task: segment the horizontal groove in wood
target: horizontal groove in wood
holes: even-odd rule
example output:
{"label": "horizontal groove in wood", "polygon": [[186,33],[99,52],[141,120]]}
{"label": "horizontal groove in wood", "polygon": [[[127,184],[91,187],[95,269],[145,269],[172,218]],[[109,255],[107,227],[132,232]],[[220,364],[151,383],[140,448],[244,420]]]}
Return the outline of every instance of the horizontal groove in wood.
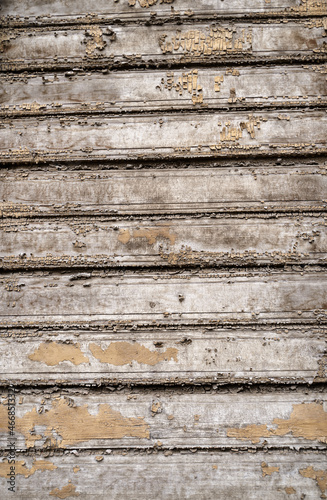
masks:
{"label": "horizontal groove in wood", "polygon": [[210,212],[225,213],[242,212],[263,213],[288,211],[292,212],[311,211],[319,213],[326,210],[327,181],[325,159],[315,158],[315,165],[292,161],[290,166],[253,165],[253,168],[236,163],[234,167],[218,168],[180,168],[166,169],[124,170],[80,170],[54,171],[43,169],[38,171],[3,169],[0,174],[0,207],[2,217],[43,217],[48,216],[103,215],[120,216],[137,214],[145,216],[156,214],[174,214],[178,213],[201,214]]}
{"label": "horizontal groove in wood", "polygon": [[36,118],[4,119],[0,131],[1,148],[0,153],[0,162],[26,162],[35,163],[54,160],[105,160],[155,158],[216,157],[242,155],[256,155],[319,153],[327,153],[327,115],[325,111],[309,111],[304,114],[297,111],[265,112],[259,111],[254,114],[242,111],[229,113],[219,112],[212,114],[204,113],[200,115],[186,114],[117,116],[109,117],[86,117],[48,118],[40,121]]}
{"label": "horizontal groove in wood", "polygon": [[214,25],[203,23],[182,26],[174,24],[159,26],[142,26],[88,25],[65,28],[55,28],[3,29],[2,38],[2,61],[0,65],[0,71],[12,71],[52,69],[66,69],[81,66],[86,68],[99,67],[106,68],[115,67],[160,66],[170,64],[205,63],[243,62],[314,61],[326,61],[326,33],[323,19],[311,19],[304,21],[291,21],[287,23],[271,22],[273,23],[225,22]]}
{"label": "horizontal groove in wood", "polygon": [[164,330],[123,332],[79,332],[71,333],[61,332],[37,333],[30,337],[16,336],[0,340],[1,384],[37,385],[55,384],[72,385],[119,383],[156,384],[208,383],[219,384],[250,384],[305,383],[327,382],[327,358],[325,352],[326,329],[302,327],[295,330],[283,329],[252,330],[240,327],[238,331],[199,329],[193,332],[185,332]]}
{"label": "horizontal groove in wood", "polygon": [[[255,453],[216,452],[187,451],[183,453],[176,453],[172,450],[162,450],[160,446],[150,453],[125,450],[120,452],[109,449],[103,453],[94,452],[56,455],[46,452],[36,455],[17,454],[17,480],[21,497],[42,500],[52,492],[57,495],[74,494],[85,500],[90,500],[95,497],[100,500],[107,500],[109,490],[111,500],[152,500],[160,484],[160,496],[166,500],[176,500],[176,498],[204,498],[209,499],[220,498],[256,500],[264,491],[265,500],[282,500],[300,495],[307,500],[315,500],[320,497],[324,488],[322,480],[326,464],[324,453],[305,451],[301,453],[285,451],[259,451]],[[0,467],[0,484],[5,485],[8,462],[3,458]],[[13,495],[3,487],[3,500],[11,500]],[[134,486],[139,481],[143,487]]]}
{"label": "horizontal groove in wood", "polygon": [[[262,446],[276,448],[300,447],[304,449],[326,449],[326,394],[312,390],[309,394],[299,391],[291,393],[263,393],[251,394],[247,393],[157,394],[144,394],[135,390],[127,394],[117,392],[97,394],[86,390],[82,394],[66,391],[65,395],[56,393],[52,396],[41,393],[37,395],[16,392],[16,447],[21,450],[33,447],[40,450],[44,447],[74,449],[141,448],[158,447],[158,440],[164,448],[174,447],[183,448],[219,448],[232,449],[236,447],[255,447]],[[1,448],[7,446],[7,416],[6,393],[4,393],[0,407],[1,416],[0,439]]]}
{"label": "horizontal groove in wood", "polygon": [[0,96],[0,114],[10,116],[79,113],[124,112],[138,111],[196,110],[210,108],[246,108],[306,106],[321,106],[327,103],[326,75],[327,65],[315,65],[313,66],[291,66],[220,68],[215,69],[204,68],[164,71],[155,70],[128,72],[113,72],[105,74],[98,72],[88,73],[74,72],[64,74],[48,73],[40,75],[0,75],[0,82],[3,92]]}
{"label": "horizontal groove in wood", "polygon": [[198,1],[192,5],[186,0],[166,0],[161,2],[157,0],[127,0],[123,2],[109,2],[105,0],[98,0],[96,4],[92,4],[92,13],[90,13],[90,2],[86,0],[76,0],[68,2],[62,1],[33,2],[18,0],[2,0],[0,15],[0,19],[4,26],[9,25],[24,25],[33,24],[38,25],[91,23],[100,22],[137,22],[141,20],[149,20],[155,22],[159,19],[172,20],[181,19],[185,22],[200,18],[217,19],[227,17],[278,17],[289,16],[296,17],[325,15],[327,6],[325,0],[273,0],[268,3],[261,0],[249,1],[243,1],[241,6],[238,0],[233,0],[225,4],[214,0]]}
{"label": "horizontal groove in wood", "polygon": [[195,272],[185,273],[138,273],[126,272],[118,274],[95,271],[91,273],[13,273],[9,276],[5,275],[1,277],[0,286],[1,302],[0,307],[1,325],[23,325],[31,322],[40,324],[44,323],[61,324],[88,323],[93,320],[153,323],[168,318],[176,322],[186,320],[240,321],[253,319],[260,320],[316,320],[323,319],[327,308],[326,295],[326,273],[322,271],[283,272],[265,271],[230,273]]}
{"label": "horizontal groove in wood", "polygon": [[327,262],[327,220],[318,217],[297,219],[288,217],[274,219],[254,218],[248,219],[244,217],[231,219],[191,218],[176,220],[159,220],[145,221],[141,219],[132,222],[115,220],[104,222],[93,219],[74,219],[40,220],[19,219],[0,222],[0,268],[6,269],[25,268],[87,267],[162,266],[206,266],[260,264],[310,264]]}

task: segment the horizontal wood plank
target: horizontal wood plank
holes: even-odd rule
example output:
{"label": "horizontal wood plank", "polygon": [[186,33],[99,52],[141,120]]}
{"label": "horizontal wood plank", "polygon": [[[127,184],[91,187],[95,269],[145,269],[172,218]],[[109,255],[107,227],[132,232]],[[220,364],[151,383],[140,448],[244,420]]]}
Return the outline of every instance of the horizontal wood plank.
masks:
{"label": "horizontal wood plank", "polygon": [[[160,487],[160,496],[166,500],[201,498],[212,499],[219,498],[256,500],[260,497],[270,500],[280,500],[305,495],[305,500],[317,500],[325,489],[322,480],[326,466],[324,453],[309,451],[300,453],[280,451],[273,451],[242,454],[230,452],[202,452],[181,454],[168,450],[160,452],[160,448],[150,455],[140,452],[121,452],[109,450],[105,453],[69,454],[58,456],[45,453],[27,456],[19,453],[16,459],[16,476],[17,494],[21,500],[32,498],[42,500],[49,495],[78,495],[81,500],[90,500],[95,497],[101,500],[107,500],[109,490],[111,500],[152,500],[154,492]],[[12,500],[12,492],[6,490],[6,474],[8,470],[8,462],[4,457],[0,465],[0,484],[3,490],[3,500]]]}
{"label": "horizontal wood plank", "polygon": [[251,319],[268,320],[317,319],[327,309],[326,284],[326,274],[322,272],[306,272],[302,275],[298,273],[270,271],[260,272],[219,273],[199,272],[162,274],[151,272],[142,274],[129,272],[117,273],[100,271],[91,273],[57,273],[37,272],[33,274],[14,274],[0,278],[0,313],[2,325],[37,324],[43,323],[62,324],[88,323],[93,320],[151,323],[169,318],[178,323],[183,320],[246,321]]}
{"label": "horizontal wood plank", "polygon": [[63,0],[52,0],[45,2],[31,2],[27,0],[2,0],[0,18],[4,25],[15,25],[34,24],[38,25],[61,24],[68,24],[85,22],[106,21],[113,22],[166,19],[175,19],[191,20],[202,17],[213,19],[232,16],[237,17],[246,17],[297,16],[326,15],[326,0],[272,0],[268,3],[263,0],[242,1],[242,7],[237,0],[232,0],[225,4],[216,0],[199,0],[195,3],[190,4],[187,0],[129,0],[118,2],[99,0],[92,7],[90,13],[90,2],[86,0],[72,0],[68,3]]}
{"label": "horizontal wood plank", "polygon": [[36,118],[3,119],[0,135],[0,162],[28,162],[35,163],[52,160],[101,160],[196,157],[214,157],[242,155],[252,156],[278,154],[327,153],[327,115],[325,111],[311,111],[304,114],[296,111],[266,112],[259,111],[255,113],[235,112],[204,113],[199,115],[190,114],[144,115],[104,117],[85,117],[47,118],[41,121]]}
{"label": "horizontal wood plank", "polygon": [[263,217],[241,218],[196,218],[156,220],[145,221],[141,219],[131,222],[111,220],[105,222],[90,218],[77,220],[59,218],[54,221],[50,219],[38,219],[31,221],[29,219],[7,220],[0,222],[0,238],[2,242],[0,253],[0,267],[4,269],[26,268],[86,267],[156,266],[219,265],[303,263],[322,263],[327,261],[327,235],[325,218],[316,217],[312,218],[304,217],[299,221],[289,217],[270,218]]}
{"label": "horizontal wood plank", "polygon": [[240,163],[234,166],[205,168],[202,164],[183,169],[171,168],[165,169],[151,168],[139,170],[123,170],[119,165],[113,165],[113,170],[72,170],[62,171],[18,169],[2,169],[0,173],[0,207],[2,217],[40,217],[60,215],[109,215],[118,217],[137,214],[149,217],[155,214],[189,214],[246,212],[247,213],[269,213],[309,211],[315,213],[326,210],[327,181],[325,160],[316,157],[313,166],[311,162],[291,161],[289,166],[256,164],[252,160],[247,164]]}
{"label": "horizontal wood plank", "polygon": [[326,61],[326,32],[323,19],[315,19],[307,21],[290,21],[286,23],[267,23],[223,22],[216,26],[204,23],[181,26],[173,24],[143,26],[139,25],[127,26],[102,25],[67,27],[16,29],[3,29],[1,46],[2,52],[1,71],[12,71],[50,69],[70,69],[81,66],[85,68],[99,67],[106,68],[115,67],[160,66],[169,64],[241,62],[280,61]]}
{"label": "horizontal wood plank", "polygon": [[106,75],[101,72],[86,73],[76,72],[71,75],[48,73],[40,75],[1,75],[0,114],[10,116],[102,112],[147,111],[207,108],[219,109],[228,106],[232,109],[240,107],[247,108],[302,106],[321,106],[327,103],[326,77],[327,65],[314,66],[291,66],[220,68],[201,68],[186,70],[163,71],[155,70],[128,72],[112,72]]}
{"label": "horizontal wood plank", "polygon": [[238,330],[208,328],[179,331],[160,328],[149,331],[139,328],[135,331],[112,332],[98,331],[54,332],[43,331],[40,339],[40,333],[23,332],[3,333],[3,338],[0,342],[0,382],[3,386],[8,383],[24,385],[71,384],[116,383],[166,384],[199,383],[231,384],[248,383],[301,383],[326,382],[325,328],[305,325],[298,325],[292,328],[268,327],[264,329],[240,326]]}
{"label": "horizontal wood plank", "polygon": [[[194,448],[214,448],[257,447],[263,444],[269,448],[292,447],[326,449],[326,432],[327,418],[325,393],[312,391],[309,395],[301,391],[280,393],[209,393],[179,394],[173,393],[147,394],[133,390],[128,394],[119,392],[105,393],[89,392],[83,395],[69,391],[64,395],[54,393],[52,397],[43,393],[38,395],[16,393],[16,414],[15,425],[16,448],[21,450],[32,447],[41,449],[45,447],[77,449],[138,448],[161,447]],[[2,447],[7,447],[8,419],[7,393],[4,393],[0,407],[0,440]]]}

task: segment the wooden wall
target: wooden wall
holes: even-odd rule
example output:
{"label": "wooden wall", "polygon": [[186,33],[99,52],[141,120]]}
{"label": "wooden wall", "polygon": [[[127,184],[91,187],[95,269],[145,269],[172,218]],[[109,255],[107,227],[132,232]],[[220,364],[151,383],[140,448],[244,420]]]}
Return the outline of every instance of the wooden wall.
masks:
{"label": "wooden wall", "polygon": [[[87,0],[2,0],[0,46],[0,213],[0,375],[1,389],[0,420],[0,495],[2,499],[89,498],[105,499],[310,500],[327,497],[327,355],[326,346],[327,272],[327,125],[327,5],[325,0]],[[11,446],[8,431],[9,392],[15,391],[15,494],[7,489]]]}

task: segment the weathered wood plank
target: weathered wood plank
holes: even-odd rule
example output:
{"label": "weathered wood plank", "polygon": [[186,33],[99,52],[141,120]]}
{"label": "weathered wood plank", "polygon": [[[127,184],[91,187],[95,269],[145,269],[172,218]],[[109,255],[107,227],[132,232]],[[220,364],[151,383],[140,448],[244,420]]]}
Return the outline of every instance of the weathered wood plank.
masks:
{"label": "weathered wood plank", "polygon": [[[81,395],[76,391],[66,391],[65,395],[56,392],[51,396],[42,392],[36,395],[20,393],[16,394],[17,402],[15,424],[16,449],[45,447],[74,449],[141,448],[157,447],[198,448],[216,448],[255,447],[264,445],[268,448],[283,447],[293,447],[325,449],[327,417],[326,406],[326,393],[311,391],[309,395],[303,392],[247,393],[201,393],[187,394],[179,392],[149,394],[135,390],[128,393],[89,392]],[[0,407],[0,443],[4,449],[8,443],[8,410],[5,392]]]}
{"label": "weathered wood plank", "polygon": [[272,0],[268,2],[261,0],[249,0],[243,1],[241,6],[238,0],[231,0],[225,4],[216,0],[199,0],[191,6],[188,0],[127,0],[122,2],[99,0],[91,6],[88,0],[73,0],[68,3],[64,0],[51,0],[46,2],[22,0],[2,0],[0,14],[0,19],[4,25],[16,25],[33,24],[40,25],[73,23],[106,21],[113,22],[166,19],[180,19],[184,20],[199,18],[215,19],[225,17],[247,17],[298,16],[325,15],[327,6],[325,0]]}
{"label": "weathered wood plank", "polygon": [[95,320],[152,323],[168,317],[177,323],[186,320],[200,321],[205,320],[268,320],[315,319],[327,309],[326,282],[326,274],[322,272],[284,273],[269,271],[229,273],[192,272],[186,273],[146,273],[142,274],[129,272],[119,273],[101,271],[90,273],[74,274],[38,272],[33,274],[12,273],[10,277],[4,275],[0,281],[0,313],[2,325],[14,325],[30,323],[71,324]]}
{"label": "weathered wood plank", "polygon": [[249,382],[254,383],[310,383],[327,381],[326,373],[327,361],[325,353],[325,338],[327,330],[319,327],[297,325],[297,327],[282,329],[241,327],[237,330],[223,329],[212,329],[177,331],[162,328],[149,331],[138,328],[137,332],[125,331],[121,333],[115,332],[84,331],[66,332],[42,332],[42,339],[39,333],[26,332],[26,337],[20,332],[5,338],[7,333],[3,332],[3,338],[0,342],[0,384],[6,384],[10,382],[22,385],[56,384],[60,383],[66,385],[73,384],[116,383],[169,384],[195,383],[236,384]]}
{"label": "weathered wood plank", "polygon": [[90,25],[62,28],[3,29],[1,41],[2,61],[0,65],[0,71],[71,68],[73,66],[110,68],[116,66],[128,67],[149,65],[154,66],[195,62],[205,63],[279,61],[326,61],[326,33],[322,18],[306,21],[291,21],[287,23],[253,23],[223,22],[216,26],[210,26],[207,22],[181,26],[175,24],[159,26],[142,26]]}
{"label": "weathered wood plank", "polygon": [[[82,500],[90,500],[95,497],[101,500],[107,500],[109,491],[111,500],[152,500],[160,487],[160,498],[167,500],[204,498],[211,500],[218,498],[257,500],[262,497],[268,500],[282,500],[302,497],[308,500],[315,500],[326,491],[324,484],[326,465],[324,453],[309,451],[299,453],[287,451],[259,451],[255,453],[201,452],[184,454],[167,450],[160,452],[160,448],[150,455],[141,452],[135,453],[121,452],[110,450],[106,453],[51,455],[45,453],[27,456],[19,453],[16,460],[16,495],[22,500],[30,499],[43,500],[51,494],[77,496]],[[6,489],[7,461],[3,458],[0,464],[0,483],[4,500],[11,500],[14,494]]]}
{"label": "weathered wood plank", "polygon": [[296,111],[266,112],[259,111],[254,115],[247,112],[205,113],[198,115],[191,114],[143,115],[104,117],[85,117],[47,118],[41,121],[36,118],[3,119],[0,135],[0,162],[36,162],[54,160],[81,160],[85,159],[102,160],[195,157],[246,155],[295,154],[327,152],[327,115],[325,111],[311,111],[304,114]]}
{"label": "weathered wood plank", "polygon": [[28,219],[6,220],[0,223],[0,267],[4,269],[26,268],[87,267],[146,266],[225,265],[301,263],[320,263],[327,262],[327,238],[326,221],[322,218],[302,218],[300,222],[288,217],[273,218],[259,217],[248,219],[242,218],[198,218],[145,221],[141,219],[131,222],[111,220],[105,222],[90,218],[77,220],[63,219],[37,219],[32,222]]}
{"label": "weathered wood plank", "polygon": [[198,107],[218,109],[228,106],[232,109],[240,107],[247,108],[301,106],[319,106],[327,104],[326,76],[327,72],[327,65],[313,66],[290,66],[222,68],[217,69],[203,68],[185,70],[163,71],[155,70],[128,72],[115,72],[104,74],[100,72],[84,73],[77,72],[69,77],[64,74],[47,73],[40,75],[1,75],[0,114],[9,116],[77,113],[94,112],[111,112],[178,109],[189,110]]}
{"label": "weathered wood plank", "polygon": [[219,163],[208,169],[202,164],[183,169],[172,168],[166,169],[151,168],[139,170],[124,170],[118,165],[113,165],[113,170],[65,170],[57,171],[17,169],[2,169],[0,173],[0,208],[2,217],[20,217],[66,215],[100,215],[123,216],[139,214],[145,216],[156,214],[176,214],[231,213],[235,212],[260,213],[299,212],[303,211],[318,212],[326,209],[327,176],[324,160],[316,157],[314,161],[315,165],[299,161],[290,161],[289,166],[257,164],[252,160],[246,164],[241,163],[236,166],[219,167]]}

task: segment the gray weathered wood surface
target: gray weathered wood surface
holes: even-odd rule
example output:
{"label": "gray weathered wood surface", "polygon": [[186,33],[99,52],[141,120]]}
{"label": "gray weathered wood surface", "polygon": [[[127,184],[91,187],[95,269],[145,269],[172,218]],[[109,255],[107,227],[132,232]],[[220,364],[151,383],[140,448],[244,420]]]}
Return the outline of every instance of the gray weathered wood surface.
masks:
{"label": "gray weathered wood surface", "polygon": [[82,169],[83,164],[79,164],[77,170],[68,170],[62,167],[62,171],[42,169],[2,169],[0,173],[1,214],[6,217],[20,217],[66,215],[106,215],[117,216],[141,214],[145,217],[155,214],[201,214],[209,212],[226,213],[240,212],[273,214],[288,212],[300,213],[304,211],[319,213],[326,210],[327,181],[325,160],[315,156],[314,161],[310,159],[304,160],[294,160],[267,164],[263,161],[259,163],[252,158],[245,162],[223,165],[212,163],[191,164],[194,168],[161,168],[161,164],[142,170],[133,169],[133,164],[116,164],[108,166],[104,164],[104,170]]}
{"label": "gray weathered wood surface", "polygon": [[[35,456],[17,455],[18,485],[16,496],[23,500],[31,499],[42,500],[50,495],[58,494],[74,496],[78,494],[79,500],[89,500],[95,497],[102,500],[107,500],[109,491],[111,500],[119,500],[129,495],[135,500],[153,500],[153,495],[166,500],[175,500],[179,498],[196,499],[200,498],[212,500],[220,498],[256,500],[263,495],[268,500],[282,500],[304,496],[306,500],[316,500],[322,493],[324,486],[322,480],[325,467],[325,458],[323,454],[312,451],[298,453],[294,451],[275,451],[251,453],[201,452],[181,454],[157,448],[150,454],[139,451],[116,451],[109,449],[104,453],[94,452],[56,455],[45,453]],[[4,476],[8,469],[6,463],[1,468],[0,482],[4,482]],[[3,499],[12,500],[12,493],[4,490]]]}
{"label": "gray weathered wood surface", "polygon": [[64,28],[60,27],[3,29],[1,46],[2,54],[0,70],[5,71],[53,69],[62,69],[82,66],[86,68],[99,67],[103,68],[140,66],[145,64],[158,66],[170,64],[233,62],[251,63],[266,61],[274,62],[287,61],[326,61],[326,32],[323,19],[319,18],[309,21],[291,21],[284,23],[228,22],[224,21],[214,26],[207,23],[196,23],[191,26],[174,24],[142,26],[88,25]]}
{"label": "gray weathered wood surface", "polygon": [[75,0],[68,2],[64,0],[38,1],[31,2],[27,0],[2,0],[0,18],[4,25],[55,24],[66,24],[86,22],[108,21],[113,22],[149,20],[154,21],[161,18],[170,20],[181,19],[185,22],[198,18],[204,17],[208,19],[214,19],[226,17],[253,17],[290,16],[295,17],[325,15],[327,7],[326,0],[272,0],[268,2],[263,0],[244,0],[240,6],[239,0],[231,0],[227,3],[220,0],[199,0],[191,3],[186,0],[123,0],[119,1],[109,0],[99,0],[92,4],[92,12],[90,12],[90,2],[86,0]]}
{"label": "gray weathered wood surface", "polygon": [[183,70],[137,70],[132,73],[122,71],[109,73],[95,72],[90,73],[78,71],[68,74],[47,73],[30,75],[10,74],[0,75],[0,114],[10,116],[80,113],[91,112],[95,113],[112,112],[119,113],[123,112],[179,109],[188,110],[212,108],[258,108],[302,106],[321,106],[327,103],[327,89],[326,85],[327,65],[277,66],[256,68],[247,66],[235,68],[226,67]]}
{"label": "gray weathered wood surface", "polygon": [[[156,392],[145,393],[136,391],[106,393],[86,392],[86,394],[66,390],[64,394],[17,394],[16,425],[17,448],[22,450],[34,447],[38,449],[51,448],[104,450],[108,448],[141,448],[158,447],[183,449],[196,448],[221,448],[226,449],[255,447],[259,445],[269,448],[284,448],[293,447],[326,449],[326,393],[311,391],[310,396],[302,391],[264,394],[260,393],[205,393],[184,394],[173,391],[161,394]],[[1,421],[1,446],[6,448],[6,421],[3,417]],[[6,392],[0,407],[1,415],[6,416]]]}
{"label": "gray weathered wood surface", "polygon": [[0,253],[0,265],[3,269],[28,268],[84,267],[166,266],[237,264],[280,263],[326,263],[327,249],[326,220],[321,217],[302,217],[300,222],[295,224],[293,218],[288,216],[269,218],[263,215],[249,218],[241,217],[206,218],[158,219],[128,221],[114,220],[100,221],[93,217],[79,220],[61,217],[54,221],[50,219],[12,219],[0,221],[0,238],[2,242]]}
{"label": "gray weathered wood surface", "polygon": [[327,113],[321,110],[304,113],[296,111],[265,112],[259,111],[255,113],[243,112],[190,114],[144,115],[104,117],[91,116],[86,118],[82,117],[49,118],[41,121],[36,118],[20,118],[14,121],[4,118],[0,132],[0,162],[12,161],[17,163],[22,161],[35,162],[46,161],[58,159],[76,161],[85,159],[100,160],[197,157],[244,155],[295,154],[314,153],[319,154],[327,152]]}
{"label": "gray weathered wood surface", "polygon": [[[49,0],[2,0],[0,7],[0,165],[0,498],[21,500],[53,498],[161,500],[262,500],[314,500],[327,497],[326,445],[327,441],[326,267],[327,149],[326,80],[327,6],[325,0],[200,0],[192,3],[185,0]],[[7,490],[8,458],[12,445],[8,428],[8,384],[15,388],[16,493]]]}

